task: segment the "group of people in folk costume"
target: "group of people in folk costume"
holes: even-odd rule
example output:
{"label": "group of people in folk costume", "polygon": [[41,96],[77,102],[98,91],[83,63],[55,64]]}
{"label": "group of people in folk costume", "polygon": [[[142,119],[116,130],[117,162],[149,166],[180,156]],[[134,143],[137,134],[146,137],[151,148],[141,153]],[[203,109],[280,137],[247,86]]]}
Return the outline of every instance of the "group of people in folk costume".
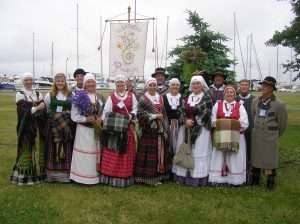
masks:
{"label": "group of people in folk costume", "polygon": [[[250,80],[241,80],[238,94],[235,85],[225,85],[226,74],[217,71],[213,76],[214,85],[208,86],[200,71],[191,77],[189,92],[186,96],[180,94],[181,83],[177,78],[173,78],[166,84],[168,76],[163,68],[157,68],[151,78],[146,81],[143,94],[137,94],[132,87],[132,80],[121,75],[115,77],[115,89],[106,100],[101,94],[96,93],[96,81],[94,75],[87,73],[82,69],[78,69],[73,73],[77,84],[68,88],[65,75],[61,73],[55,75],[52,90],[44,96],[33,89],[33,76],[28,73],[24,74],[23,79],[24,88],[16,94],[18,121],[17,128],[18,140],[17,157],[10,182],[21,185],[29,185],[45,181],[52,182],[68,182],[72,181],[83,184],[103,184],[119,187],[130,186],[136,182],[156,186],[162,184],[162,181],[170,179],[177,183],[192,186],[225,186],[241,186],[245,184],[259,185],[262,170],[267,176],[267,189],[273,189],[276,184],[276,171],[278,167],[279,139],[287,127],[287,112],[284,103],[275,98],[276,80],[268,75],[261,83],[261,96],[256,98],[249,93]],[[189,146],[193,165],[189,167],[174,162],[184,144]]]}

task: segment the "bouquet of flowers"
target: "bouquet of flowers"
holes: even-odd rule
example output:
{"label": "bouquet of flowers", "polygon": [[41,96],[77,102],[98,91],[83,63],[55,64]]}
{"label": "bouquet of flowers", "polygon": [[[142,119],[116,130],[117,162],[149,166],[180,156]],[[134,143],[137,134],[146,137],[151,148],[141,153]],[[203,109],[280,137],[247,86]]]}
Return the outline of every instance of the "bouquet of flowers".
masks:
{"label": "bouquet of flowers", "polygon": [[[95,133],[97,133],[100,137],[102,133],[102,126],[96,123],[97,118],[96,113],[96,105],[92,104],[92,103],[88,95],[83,90],[82,91],[78,91],[75,95],[71,96],[71,101],[73,105],[79,109],[82,115],[87,117],[90,116],[94,116],[95,120],[95,121],[93,124],[93,128],[95,129]],[[96,102],[97,104],[97,101]]]}

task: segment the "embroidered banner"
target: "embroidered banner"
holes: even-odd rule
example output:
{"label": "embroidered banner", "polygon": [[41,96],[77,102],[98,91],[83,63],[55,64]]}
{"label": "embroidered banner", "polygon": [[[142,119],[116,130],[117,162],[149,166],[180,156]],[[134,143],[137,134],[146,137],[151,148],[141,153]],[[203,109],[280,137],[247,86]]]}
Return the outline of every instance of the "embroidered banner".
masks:
{"label": "embroidered banner", "polygon": [[124,75],[126,77],[133,77],[131,76],[140,77],[144,77],[144,67],[146,47],[148,27],[148,20],[147,22],[129,23],[111,23],[110,28],[110,48],[109,69],[109,73],[110,79],[120,74]]}

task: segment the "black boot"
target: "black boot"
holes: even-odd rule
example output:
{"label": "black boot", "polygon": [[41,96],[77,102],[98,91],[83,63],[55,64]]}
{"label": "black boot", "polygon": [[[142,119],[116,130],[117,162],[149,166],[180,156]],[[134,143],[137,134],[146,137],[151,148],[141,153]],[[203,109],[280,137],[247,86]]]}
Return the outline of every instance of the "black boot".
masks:
{"label": "black boot", "polygon": [[251,184],[252,186],[256,186],[259,185],[260,181],[260,169],[256,168],[253,167],[252,170],[251,180]]}
{"label": "black boot", "polygon": [[266,188],[267,186],[267,189],[271,190],[275,189],[276,183],[275,176],[271,175],[268,175],[267,183]]}

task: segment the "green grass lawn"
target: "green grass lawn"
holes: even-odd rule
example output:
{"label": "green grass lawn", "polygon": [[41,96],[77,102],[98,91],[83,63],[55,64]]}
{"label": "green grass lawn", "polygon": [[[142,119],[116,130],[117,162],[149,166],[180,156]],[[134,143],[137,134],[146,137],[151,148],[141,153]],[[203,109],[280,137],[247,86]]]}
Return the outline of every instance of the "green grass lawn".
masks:
{"label": "green grass lawn", "polygon": [[[240,188],[217,188],[207,187],[195,188],[177,185],[170,182],[158,187],[150,187],[142,185],[135,185],[125,189],[120,189],[101,185],[91,186],[84,186],[76,184],[53,184],[46,183],[33,186],[18,186],[10,184],[9,180],[16,156],[16,112],[14,97],[0,96],[0,205],[0,223],[56,223],[154,223],[267,223],[300,223],[300,143],[299,139],[300,127],[300,111],[289,111],[289,128],[281,139],[280,167],[278,171],[278,184],[275,191],[266,191],[264,179],[262,185],[254,188],[249,186]],[[299,94],[277,93],[278,97],[287,103],[288,107],[300,107]]]}

